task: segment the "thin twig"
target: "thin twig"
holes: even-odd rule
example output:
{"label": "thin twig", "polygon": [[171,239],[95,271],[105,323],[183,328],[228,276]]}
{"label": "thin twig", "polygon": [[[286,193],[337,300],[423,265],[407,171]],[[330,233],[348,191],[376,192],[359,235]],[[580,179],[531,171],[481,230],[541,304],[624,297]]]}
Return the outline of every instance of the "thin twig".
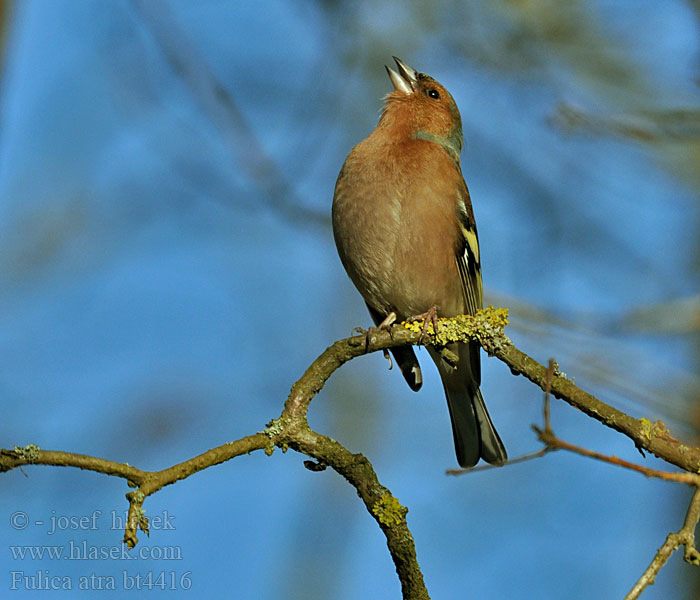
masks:
{"label": "thin twig", "polygon": [[[428,595],[416,557],[414,540],[406,524],[406,511],[379,481],[369,461],[361,455],[352,453],[337,442],[310,429],[306,417],[310,403],[331,375],[347,361],[366,353],[419,342],[423,334],[401,326],[393,326],[391,333],[379,330],[374,337],[371,349],[367,350],[364,336],[356,336],[335,342],[317,358],[292,388],[281,415],[263,431],[214,448],[188,460],[157,472],[143,471],[129,465],[92,457],[62,452],[43,451],[32,445],[12,450],[0,450],[0,472],[32,464],[71,466],[124,478],[138,489],[127,494],[131,509],[124,540],[136,544],[136,529],[149,529],[141,506],[145,499],[165,486],[176,482],[204,469],[243,454],[262,449],[271,454],[275,447],[294,449],[337,471],[351,483],[383,531],[406,598],[424,600]],[[517,349],[503,333],[504,310],[489,308],[474,316],[462,316],[444,320],[438,337],[431,335],[428,342],[442,346],[453,341],[477,340],[489,354],[496,356],[508,365],[514,374],[522,374],[548,392],[631,438],[637,446],[687,470],[689,473],[663,473],[575,447],[537,430],[547,447],[533,456],[538,456],[556,446],[633,469],[646,475],[698,485],[697,467],[700,462],[700,449],[686,446],[671,436],[662,424],[635,419],[607,405],[581,389],[556,370],[548,377],[548,369]],[[697,552],[686,534],[687,556],[695,559]],[[693,511],[687,521],[697,520]],[[455,337],[445,342],[447,334]]]}
{"label": "thin twig", "polygon": [[512,459],[501,465],[497,465],[485,464],[467,469],[447,469],[445,474],[454,476],[463,475],[463,474],[494,469],[498,469],[515,464],[524,462],[542,457],[554,449],[546,447],[538,451]]}
{"label": "thin twig", "polygon": [[[611,428],[630,438],[638,449],[647,451],[666,461],[692,473],[696,472],[700,463],[700,448],[685,444],[674,436],[661,424],[642,419],[637,419],[607,404],[575,385],[573,381],[563,375],[555,374],[551,383],[551,394]],[[546,382],[547,368],[542,365],[512,345],[501,344],[491,349],[492,354],[507,364],[514,374],[521,374],[544,389]]]}
{"label": "thin twig", "polygon": [[577,446],[560,439],[551,432],[549,433],[533,425],[532,427],[537,433],[540,440],[550,449],[563,449],[591,458],[626,468],[640,473],[648,477],[658,478],[664,480],[696,486],[700,486],[700,475],[693,473],[670,472],[653,469],[641,466],[614,456],[605,455],[601,453]]}
{"label": "thin twig", "polygon": [[623,600],[636,600],[648,585],[653,584],[656,576],[671,556],[681,545],[685,546],[685,561],[696,565],[700,563],[700,555],[694,545],[695,541],[694,531],[700,517],[700,489],[696,489],[687,512],[683,527],[676,533],[669,533],[663,545],[658,550],[650,564]]}
{"label": "thin twig", "polygon": [[[543,449],[508,461],[502,465],[481,465],[465,469],[450,469],[446,470],[446,474],[455,476],[507,466],[539,458],[556,448],[546,445]],[[544,430],[549,434],[553,434],[550,421],[550,394],[552,381],[557,364],[553,358],[550,357],[543,387],[544,391],[543,416],[544,422]]]}

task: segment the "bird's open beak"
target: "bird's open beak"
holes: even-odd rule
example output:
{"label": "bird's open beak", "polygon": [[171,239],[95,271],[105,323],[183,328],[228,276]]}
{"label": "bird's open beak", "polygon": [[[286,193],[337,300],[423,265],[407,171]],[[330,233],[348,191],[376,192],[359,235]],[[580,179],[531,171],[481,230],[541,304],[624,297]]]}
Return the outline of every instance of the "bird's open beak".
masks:
{"label": "bird's open beak", "polygon": [[386,67],[388,73],[395,90],[397,91],[401,91],[407,94],[412,94],[416,88],[417,80],[417,74],[415,70],[408,66],[395,56],[393,58],[398,68],[398,72],[387,66]]}

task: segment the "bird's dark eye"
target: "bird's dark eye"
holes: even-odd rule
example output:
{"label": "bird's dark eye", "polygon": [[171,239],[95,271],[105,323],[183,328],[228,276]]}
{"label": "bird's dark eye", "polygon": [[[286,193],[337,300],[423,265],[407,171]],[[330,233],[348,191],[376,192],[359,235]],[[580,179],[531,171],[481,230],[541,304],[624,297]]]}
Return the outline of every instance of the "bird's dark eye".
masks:
{"label": "bird's dark eye", "polygon": [[436,89],[432,88],[428,90],[428,96],[431,98],[435,99],[439,99],[440,98],[440,94],[439,93]]}

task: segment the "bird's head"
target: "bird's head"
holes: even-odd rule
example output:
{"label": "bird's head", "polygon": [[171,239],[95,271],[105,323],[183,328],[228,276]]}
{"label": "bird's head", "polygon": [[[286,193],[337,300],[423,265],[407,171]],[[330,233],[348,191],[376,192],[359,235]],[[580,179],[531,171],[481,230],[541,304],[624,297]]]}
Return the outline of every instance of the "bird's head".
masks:
{"label": "bird's head", "polygon": [[462,146],[462,127],[460,113],[451,95],[443,86],[430,76],[416,71],[395,57],[393,57],[398,69],[386,68],[395,90],[385,97],[385,105],[379,125],[388,127],[397,132],[402,132],[412,137],[432,141],[444,146],[458,159]]}

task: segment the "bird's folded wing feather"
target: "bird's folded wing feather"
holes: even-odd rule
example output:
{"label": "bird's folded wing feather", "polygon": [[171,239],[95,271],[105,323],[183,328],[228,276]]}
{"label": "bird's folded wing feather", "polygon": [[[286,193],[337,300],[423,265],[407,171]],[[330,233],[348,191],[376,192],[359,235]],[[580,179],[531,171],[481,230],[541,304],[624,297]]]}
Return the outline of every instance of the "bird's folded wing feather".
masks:
{"label": "bird's folded wing feather", "polygon": [[483,293],[478,235],[466,185],[465,184],[457,204],[458,219],[461,235],[461,243],[457,249],[456,259],[461,281],[468,314],[474,315],[478,309],[483,308]]}

